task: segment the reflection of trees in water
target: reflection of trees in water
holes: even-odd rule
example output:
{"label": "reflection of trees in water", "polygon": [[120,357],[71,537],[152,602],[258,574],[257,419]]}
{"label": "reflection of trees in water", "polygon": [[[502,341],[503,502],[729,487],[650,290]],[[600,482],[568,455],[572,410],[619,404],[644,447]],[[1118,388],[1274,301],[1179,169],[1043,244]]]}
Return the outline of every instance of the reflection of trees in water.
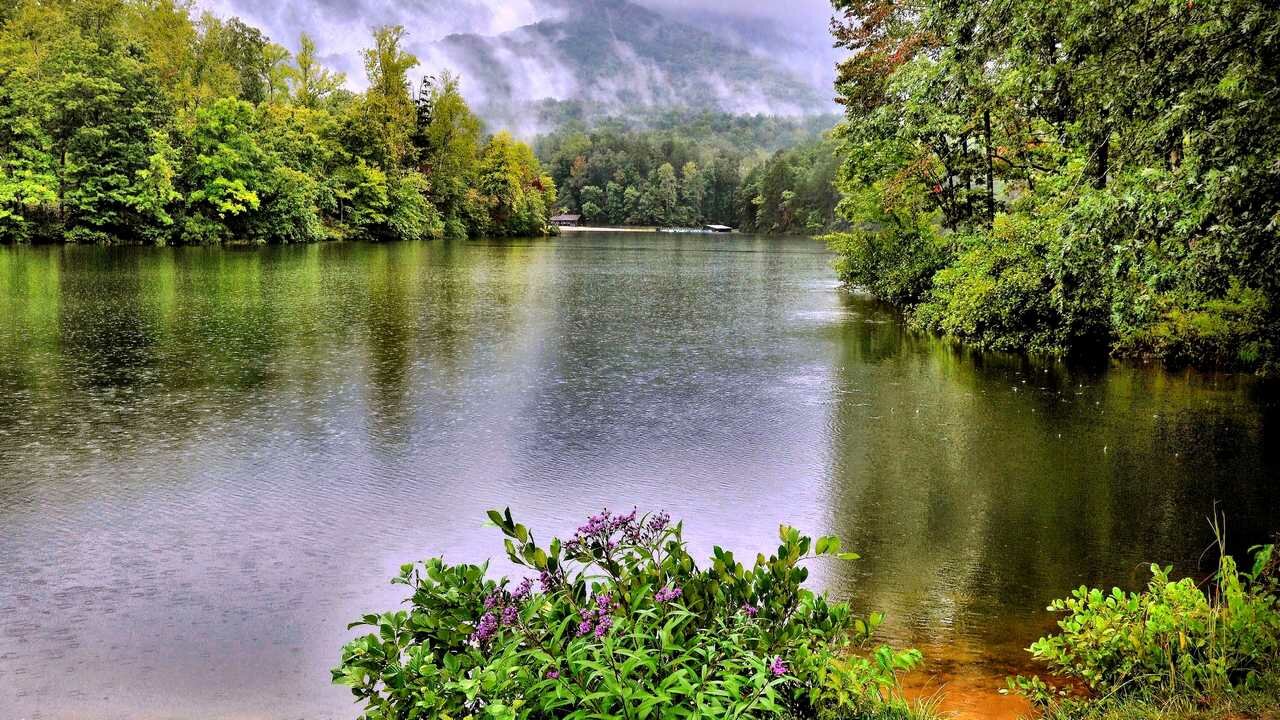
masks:
{"label": "reflection of trees in water", "polygon": [[[142,444],[186,444],[204,433],[233,431],[247,418],[319,445],[333,428],[370,435],[368,445],[398,454],[442,417],[480,418],[528,430],[518,439],[495,427],[495,436],[537,459],[575,449],[622,446],[647,433],[696,448],[769,443],[755,411],[768,384],[811,359],[781,354],[778,338],[792,331],[796,273],[786,252],[717,253],[698,243],[651,246],[625,237],[602,248],[532,243],[341,244],[251,249],[5,248],[0,254],[0,352],[0,430],[9,463],[53,453],[14,446],[36,439],[75,458],[99,449],[124,456]],[[1139,584],[1147,561],[1175,562],[1190,569],[1207,538],[1205,517],[1220,500],[1236,547],[1263,539],[1280,510],[1274,472],[1280,467],[1276,386],[1236,377],[1122,367],[1084,370],[1007,355],[976,353],[907,331],[884,306],[846,295],[847,321],[833,324],[837,366],[830,416],[833,526],[869,558],[846,571],[870,602],[931,625],[983,630],[982,619],[1033,608],[1080,582]]]}
{"label": "reflection of trees in water", "polygon": [[1037,363],[1015,356],[978,354],[905,331],[872,302],[849,299],[855,318],[844,325],[843,366],[832,405],[833,526],[868,558],[845,571],[845,581],[861,604],[882,608],[926,634],[953,634],[1021,645],[1040,629],[1042,605],[1081,583],[1135,585],[1145,582],[1147,561],[1173,562],[1188,572],[1210,537],[1205,520],[1217,499],[1229,516],[1238,545],[1262,539],[1280,504],[1280,491],[1268,480],[1278,467],[1265,441],[1266,402],[1258,402],[1256,384],[1245,378],[1209,380],[1194,374],[1171,375],[1150,369],[1118,367],[1106,373]]}
{"label": "reflection of trees in water", "polygon": [[61,278],[59,310],[57,316],[59,375],[79,390],[89,392],[107,389],[128,389],[144,384],[156,360],[154,345],[158,328],[151,310],[145,303],[145,295],[151,288],[145,277],[140,274],[142,255],[118,248],[106,249],[92,255],[90,249],[73,247],[58,255],[54,261]]}
{"label": "reflection of trees in water", "polygon": [[419,281],[422,261],[421,245],[416,243],[410,246],[376,246],[369,248],[364,262],[368,275],[368,291],[367,306],[362,314],[367,327],[369,393],[367,414],[371,432],[379,439],[378,446],[399,447],[410,441],[409,414],[412,402],[409,397],[410,373],[415,351],[414,344],[417,333],[415,317],[423,287]]}
{"label": "reflection of trees in water", "polygon": [[558,248],[557,275],[544,302],[545,346],[537,357],[539,381],[523,407],[530,430],[523,449],[529,457],[551,457],[583,451],[611,452],[643,441],[709,447],[746,429],[735,424],[779,378],[791,359],[782,357],[778,338],[794,330],[789,312],[795,309],[796,263],[812,266],[812,258],[787,253],[778,241],[759,239],[749,246],[712,247],[702,238],[607,237],[584,239],[577,245],[566,243]]}
{"label": "reflection of trees in water", "polygon": [[244,391],[272,381],[277,352],[289,336],[291,311],[305,295],[299,285],[308,279],[302,267],[281,262],[275,248],[239,252],[223,249],[68,248],[60,257],[32,272],[55,272],[61,275],[57,351],[63,375],[85,391],[107,388],[161,386],[169,390],[197,388],[216,383]]}
{"label": "reflection of trees in water", "polygon": [[456,408],[465,405],[474,368],[496,362],[483,349],[521,325],[528,310],[529,276],[540,271],[527,246],[476,246],[460,243],[407,243],[384,246],[346,243],[262,248],[6,248],[0,254],[0,296],[7,310],[0,318],[0,348],[6,357],[0,380],[0,429],[22,423],[24,440],[39,440],[59,451],[86,452],[102,446],[116,453],[158,442],[175,443],[197,438],[201,432],[227,432],[251,416],[269,419],[273,425],[308,442],[324,442],[340,421],[340,432],[373,433],[383,449],[411,440],[413,413],[426,406],[415,387],[415,373]]}
{"label": "reflection of trees in water", "polygon": [[31,394],[51,392],[58,382],[47,366],[57,341],[57,319],[59,312],[61,274],[57,265],[48,258],[52,249],[47,247],[0,247],[0,376],[0,429],[10,431],[22,417],[19,413],[20,404],[25,404]]}
{"label": "reflection of trees in water", "polygon": [[[148,456],[161,447],[184,447],[204,434],[232,432],[246,415],[261,409],[260,399],[282,383],[284,347],[291,341],[290,308],[306,301],[305,287],[310,278],[302,248],[290,249],[289,262],[272,249],[238,252],[197,248],[62,248],[3,249],[0,262],[11,265],[1,297],[13,327],[2,332],[7,357],[26,370],[11,381],[14,392],[6,392],[5,420],[22,426],[7,439],[2,454],[23,465],[30,497],[80,497],[79,483],[107,478],[94,473],[106,462]],[[176,481],[191,469],[178,467],[148,481],[153,486]]]}
{"label": "reflection of trees in water", "polygon": [[[543,271],[546,249],[521,243],[483,246],[456,243],[403,243],[368,248],[369,258],[360,264],[368,267],[369,289],[366,321],[370,368],[369,419],[379,446],[401,446],[411,441],[416,413],[432,400],[420,393],[422,383],[447,394],[455,407],[467,405],[466,383],[477,365],[491,374],[508,365],[517,370],[523,359],[495,357],[490,351],[496,344],[488,338],[520,336],[519,328],[527,326],[532,294]],[[522,350],[505,345],[519,357]]]}

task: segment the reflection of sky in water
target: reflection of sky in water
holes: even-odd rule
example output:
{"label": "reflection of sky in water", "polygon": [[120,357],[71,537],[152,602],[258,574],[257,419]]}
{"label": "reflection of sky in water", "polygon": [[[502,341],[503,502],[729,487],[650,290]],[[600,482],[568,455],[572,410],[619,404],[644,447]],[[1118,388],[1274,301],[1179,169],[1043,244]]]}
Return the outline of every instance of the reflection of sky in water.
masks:
{"label": "reflection of sky in water", "polygon": [[890,615],[889,635],[908,642],[951,642],[950,665],[1009,664],[1043,626],[1045,601],[1082,582],[1141,584],[1146,559],[1192,568],[1208,536],[1202,517],[1221,499],[1240,544],[1257,540],[1277,510],[1274,390],[1246,379],[1137,369],[1078,370],[962,351],[906,332],[885,309],[833,286],[821,247],[794,240],[601,236],[509,244],[337,245],[240,251],[56,248],[0,250],[0,504],[0,715],[148,717],[190,714],[215,717],[350,717],[354,710],[327,678],[352,619],[364,611],[394,608],[401,595],[385,581],[404,560],[442,553],[453,561],[476,561],[501,548],[482,511],[506,505],[543,535],[569,531],[600,506],[666,508],[687,521],[689,539],[701,555],[718,542],[746,555],[773,547],[778,522],[839,533],[864,561],[814,567],[816,581]]}

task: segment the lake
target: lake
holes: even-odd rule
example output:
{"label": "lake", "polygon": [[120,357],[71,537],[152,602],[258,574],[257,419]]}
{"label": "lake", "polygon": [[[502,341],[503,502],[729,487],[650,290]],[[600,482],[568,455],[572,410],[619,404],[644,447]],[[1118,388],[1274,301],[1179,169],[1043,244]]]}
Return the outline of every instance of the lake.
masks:
{"label": "lake", "polygon": [[451,561],[479,561],[502,550],[499,532],[485,525],[485,509],[506,506],[543,536],[568,533],[598,509],[665,509],[686,522],[686,534],[700,554],[716,544],[752,554],[775,546],[778,523],[838,535],[863,561],[815,565],[814,584],[889,616],[885,637],[924,649],[935,680],[990,695],[1006,672],[1027,670],[1023,647],[1053,625],[1044,605],[1082,583],[1141,587],[1152,560],[1203,575],[1211,566],[1209,515],[1222,510],[1234,549],[1263,541],[1280,525],[1280,387],[1248,377],[1119,364],[1081,367],[971,351],[908,331],[893,310],[838,286],[821,243],[799,239],[583,233],[556,239],[504,242],[315,245],[248,249],[47,247],[0,249],[0,716],[7,718],[353,718],[358,709],[328,678],[359,614],[395,608],[403,593],[387,583],[402,562],[443,554]]}

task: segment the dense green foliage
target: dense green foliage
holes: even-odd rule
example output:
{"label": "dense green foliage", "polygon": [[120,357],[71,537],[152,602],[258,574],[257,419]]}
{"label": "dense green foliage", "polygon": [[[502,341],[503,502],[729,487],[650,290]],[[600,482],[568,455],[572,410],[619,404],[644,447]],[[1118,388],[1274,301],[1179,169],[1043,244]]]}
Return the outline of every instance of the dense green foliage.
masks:
{"label": "dense green foliage", "polygon": [[0,242],[69,241],[174,243],[311,241],[326,238],[408,239],[483,234],[536,234],[544,232],[556,192],[530,150],[503,134],[486,140],[452,77],[428,78],[414,95],[407,77],[418,61],[403,50],[404,28],[378,27],[364,58],[370,89],[358,96],[342,89],[344,78],[319,66],[314,43],[304,34],[296,57],[241,21],[193,14],[191,3],[180,0],[23,0],[0,16]]}
{"label": "dense green foliage", "polygon": [[766,233],[817,233],[837,229],[838,225],[836,211],[839,195],[835,187],[835,179],[839,165],[834,141],[823,139],[778,152],[764,162],[751,168],[739,189],[735,206],[737,223],[742,230]]}
{"label": "dense green foliage", "polygon": [[[560,209],[583,215],[592,224],[623,225],[692,226],[710,223],[729,225],[749,232],[804,233],[835,229],[838,196],[834,185],[838,164],[833,141],[820,137],[820,130],[809,124],[763,116],[741,117],[705,113],[690,115],[672,114],[654,124],[665,125],[676,119],[687,124],[659,129],[640,129],[609,121],[589,131],[575,119],[563,130],[541,137],[535,147],[560,191]],[[778,142],[793,142],[795,146],[778,146]]]}
{"label": "dense green foliage", "polygon": [[881,616],[856,617],[847,606],[801,588],[808,574],[802,563],[824,556],[852,559],[832,536],[813,540],[784,525],[777,554],[758,557],[752,570],[717,546],[709,566],[701,569],[687,552],[680,524],[671,525],[664,514],[646,516],[601,514],[591,518],[566,543],[554,538],[545,548],[507,512],[489,515],[503,532],[509,560],[539,576],[540,591],[533,591],[533,577],[513,586],[486,578],[487,566],[448,566],[438,559],[404,567],[395,582],[412,589],[411,610],[366,616],[355,625],[376,629],[345,646],[341,665],[333,671],[334,682],[350,686],[371,720],[422,718],[625,718],[911,718],[914,710],[897,695],[897,674],[920,663],[919,652],[880,648],[860,653]]}
{"label": "dense green foliage", "polygon": [[848,112],[837,133],[843,145],[842,213],[856,229],[832,238],[841,277],[907,307],[916,325],[996,348],[1062,352],[1089,347],[1229,367],[1275,367],[1280,355],[1280,9],[1248,0],[1061,3],[952,0],[834,0],[843,17],[835,26],[837,42],[856,53],[842,65],[838,89]]}
{"label": "dense green foliage", "polygon": [[1028,696],[1038,706],[1057,716],[1098,714],[1099,707],[1118,702],[1167,704],[1178,701],[1198,702],[1206,698],[1227,698],[1272,686],[1280,665],[1280,592],[1277,584],[1275,547],[1256,547],[1251,570],[1243,573],[1224,551],[1207,591],[1192,579],[1170,580],[1170,568],[1151,566],[1152,578],[1145,592],[1127,593],[1117,588],[1109,592],[1081,587],[1068,598],[1054,601],[1048,609],[1065,615],[1058,623],[1061,632],[1037,640],[1029,650],[1057,676],[1082,683],[1092,694],[1088,700],[1073,699],[1035,678],[1011,678],[1009,687]]}

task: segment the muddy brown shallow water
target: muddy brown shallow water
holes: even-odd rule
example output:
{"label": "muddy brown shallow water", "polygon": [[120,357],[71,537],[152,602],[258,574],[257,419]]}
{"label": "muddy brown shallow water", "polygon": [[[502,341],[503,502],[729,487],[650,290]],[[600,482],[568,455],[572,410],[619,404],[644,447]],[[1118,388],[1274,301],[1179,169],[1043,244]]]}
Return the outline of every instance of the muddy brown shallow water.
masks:
{"label": "muddy brown shallow water", "polygon": [[404,561],[443,553],[453,561],[478,561],[502,550],[483,510],[505,506],[544,535],[570,531],[600,507],[664,509],[684,519],[694,548],[768,549],[781,522],[841,537],[864,561],[815,567],[815,582],[862,607],[888,613],[887,640],[920,646],[932,660],[913,688],[947,687],[955,707],[985,713],[1017,712],[997,691],[1006,673],[1028,671],[1025,646],[1052,625],[1045,604],[1081,583],[1141,586],[1150,560],[1201,573],[1214,502],[1227,514],[1234,548],[1263,540],[1280,513],[1277,387],[1245,377],[1127,366],[1076,367],[966,351],[906,331],[893,311],[837,286],[820,243],[763,238],[581,233],[554,240],[382,245],[343,244],[259,249],[0,248],[0,718],[350,718],[356,708],[328,679],[352,619],[402,599],[386,581]]}

